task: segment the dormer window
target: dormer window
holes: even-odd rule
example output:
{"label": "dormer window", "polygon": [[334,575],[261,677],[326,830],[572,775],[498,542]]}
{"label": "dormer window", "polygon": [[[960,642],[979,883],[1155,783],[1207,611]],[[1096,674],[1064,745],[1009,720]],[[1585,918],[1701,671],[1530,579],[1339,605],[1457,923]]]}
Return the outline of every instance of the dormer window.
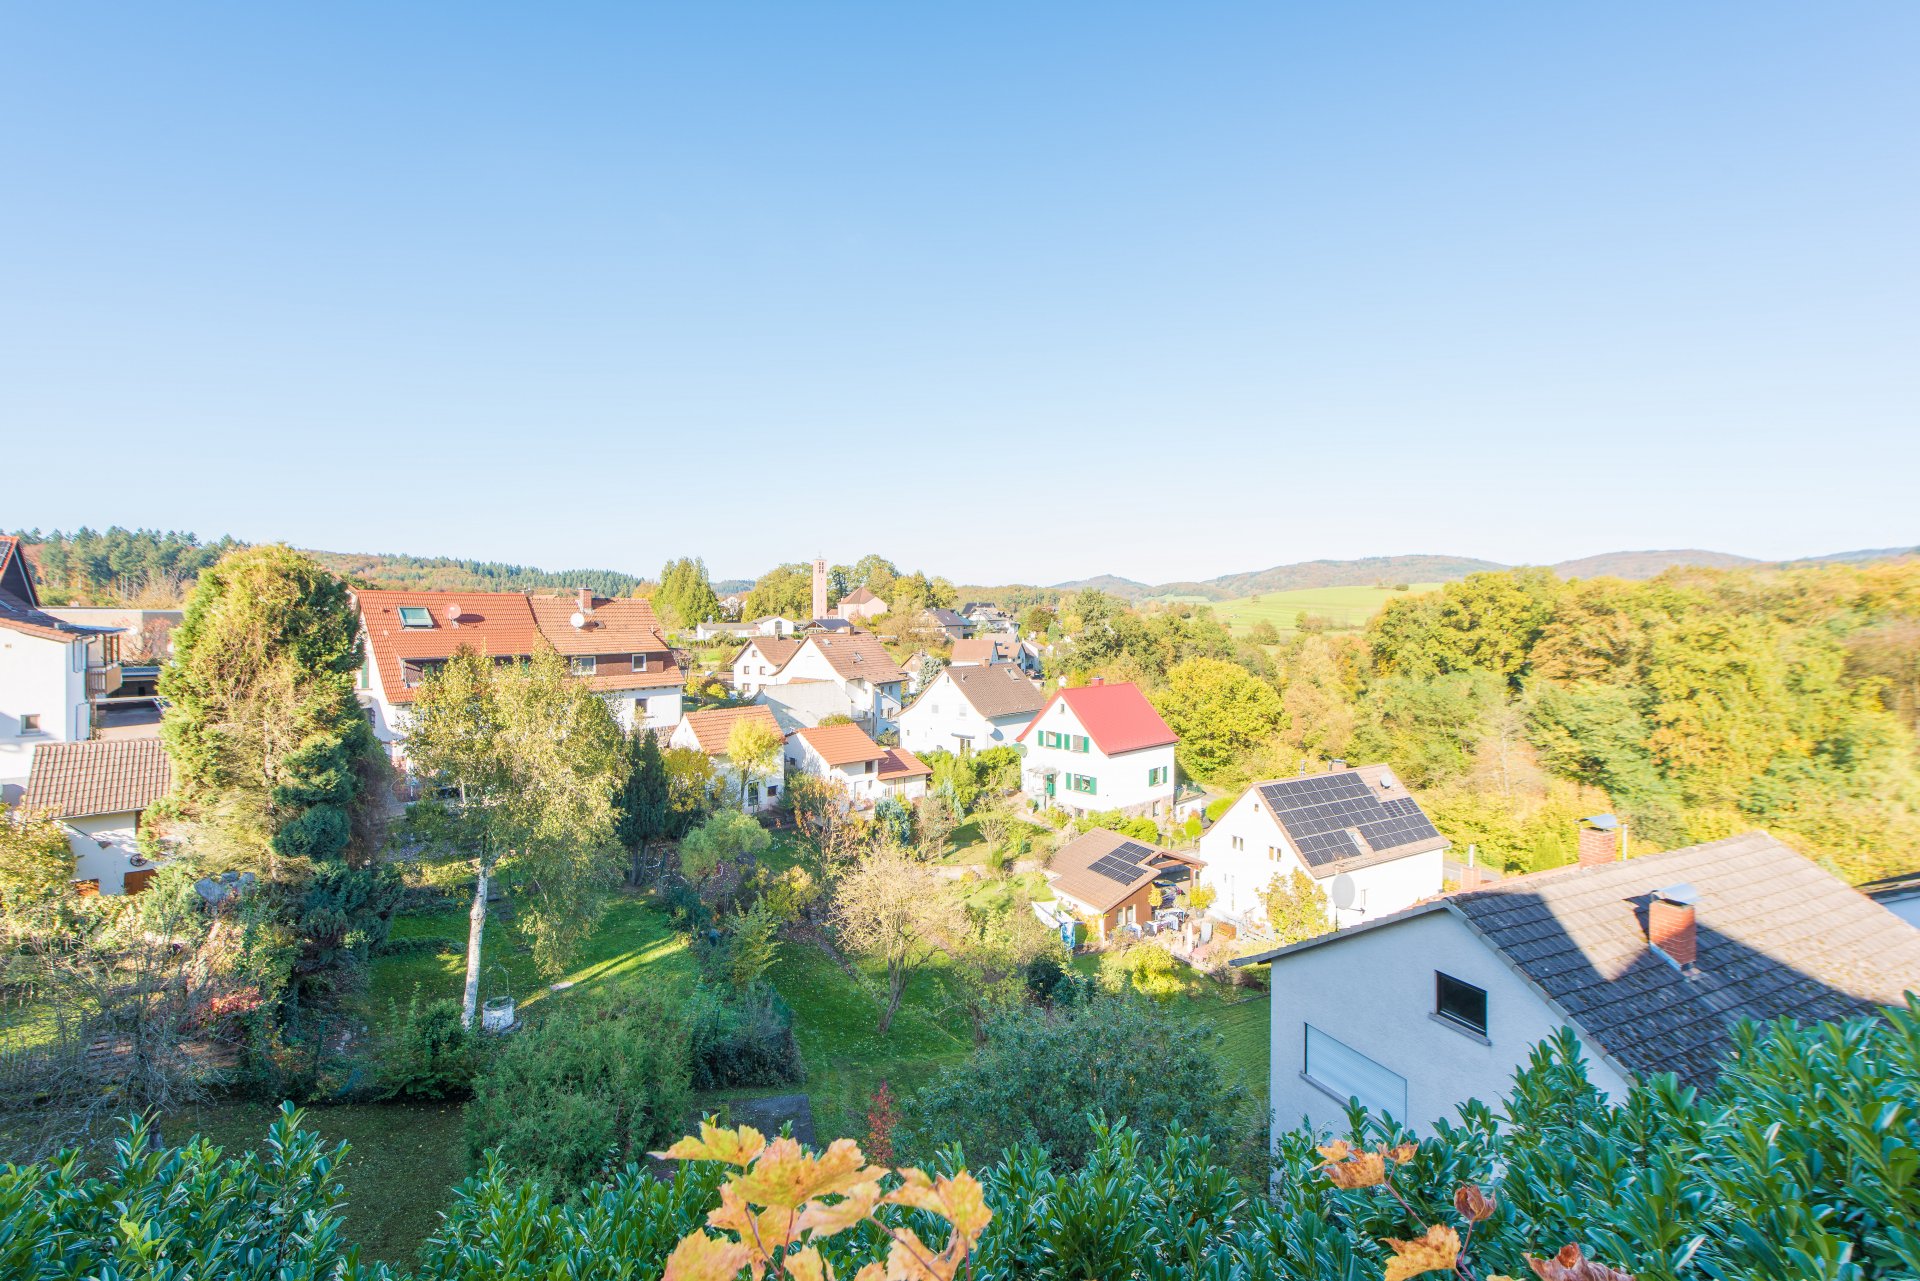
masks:
{"label": "dormer window", "polygon": [[649,656],[644,653],[636,653],[631,655],[631,671],[636,672],[645,672],[649,670]]}
{"label": "dormer window", "polygon": [[433,625],[431,610],[424,606],[401,606],[398,613],[403,629],[431,629]]}
{"label": "dormer window", "polygon": [[597,657],[592,655],[571,657],[571,672],[577,676],[592,676],[596,674],[597,668]]}

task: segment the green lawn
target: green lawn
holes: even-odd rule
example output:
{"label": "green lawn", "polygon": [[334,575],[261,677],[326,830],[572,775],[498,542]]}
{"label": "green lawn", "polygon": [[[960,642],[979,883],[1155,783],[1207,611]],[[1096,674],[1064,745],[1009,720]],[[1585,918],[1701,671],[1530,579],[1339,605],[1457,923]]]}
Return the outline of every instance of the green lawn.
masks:
{"label": "green lawn", "polygon": [[[1216,617],[1242,636],[1255,622],[1270,621],[1281,634],[1292,633],[1301,613],[1328,618],[1336,628],[1356,629],[1361,627],[1390,600],[1408,594],[1377,587],[1335,587],[1273,592],[1216,603],[1213,607]],[[1411,584],[1410,592],[1416,593],[1433,590],[1441,585],[1436,583]]]}

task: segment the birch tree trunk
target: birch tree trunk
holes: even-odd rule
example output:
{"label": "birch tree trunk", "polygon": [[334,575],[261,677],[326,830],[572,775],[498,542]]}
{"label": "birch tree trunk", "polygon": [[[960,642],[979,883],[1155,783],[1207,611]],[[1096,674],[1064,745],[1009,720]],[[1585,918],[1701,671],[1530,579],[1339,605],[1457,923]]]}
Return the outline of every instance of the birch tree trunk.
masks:
{"label": "birch tree trunk", "polygon": [[463,1001],[463,1026],[471,1030],[475,1019],[481,966],[482,945],[487,906],[489,874],[485,858],[479,861],[475,896],[471,908],[465,985]]}

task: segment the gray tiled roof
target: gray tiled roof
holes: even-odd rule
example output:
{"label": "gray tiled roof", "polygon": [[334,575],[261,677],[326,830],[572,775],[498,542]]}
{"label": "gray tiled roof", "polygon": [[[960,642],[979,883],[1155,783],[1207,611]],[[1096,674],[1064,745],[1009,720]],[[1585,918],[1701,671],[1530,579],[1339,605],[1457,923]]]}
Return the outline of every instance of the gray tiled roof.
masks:
{"label": "gray tiled roof", "polygon": [[[1729,1046],[1728,1027],[1739,1018],[1838,1019],[1902,1001],[1904,991],[1920,989],[1920,932],[1765,832],[1756,832],[1589,869],[1574,867],[1514,878],[1446,901],[1576,1021],[1597,1048],[1639,1075],[1671,1071],[1693,1085],[1711,1082]],[[1649,948],[1645,923],[1650,893],[1682,882],[1697,889],[1698,965],[1686,974]]]}

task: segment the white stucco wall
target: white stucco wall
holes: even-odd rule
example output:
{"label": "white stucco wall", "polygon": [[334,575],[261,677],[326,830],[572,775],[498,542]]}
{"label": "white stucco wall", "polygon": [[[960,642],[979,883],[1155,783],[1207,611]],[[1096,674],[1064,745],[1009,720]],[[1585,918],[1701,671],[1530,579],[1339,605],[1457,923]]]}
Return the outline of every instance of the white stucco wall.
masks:
{"label": "white stucco wall", "polygon": [[98,880],[101,894],[113,895],[124,892],[124,876],[134,867],[130,859],[138,853],[136,812],[65,819],[69,841],[76,863],[74,877],[75,881]]}
{"label": "white stucco wall", "polygon": [[779,666],[755,645],[750,643],[735,658],[730,668],[735,692],[743,696],[750,696],[770,685],[780,683],[776,676]]}
{"label": "white stucco wall", "polygon": [[973,752],[1011,744],[1032,717],[1020,714],[992,719],[984,717],[958,690],[948,675],[948,669],[943,669],[924,695],[899,714],[897,721],[903,746],[912,751],[941,750],[959,753],[962,736],[966,736]]}
{"label": "white stucco wall", "polygon": [[[1407,1080],[1408,1122],[1425,1133],[1436,1119],[1455,1117],[1458,1104],[1473,1097],[1498,1106],[1535,1043],[1558,1032],[1564,1023],[1525,980],[1450,911],[1431,912],[1282,957],[1272,965],[1271,1098],[1276,1129],[1292,1128],[1304,1118],[1312,1127],[1344,1129],[1344,1105],[1302,1075],[1307,1023]],[[1434,1016],[1436,970],[1487,991],[1488,1031],[1484,1040]],[[1590,1079],[1611,1097],[1623,1096],[1629,1082],[1588,1048]]]}
{"label": "white stucco wall", "polygon": [[[877,735],[894,727],[904,695],[904,683],[898,680],[879,684],[860,677],[842,677],[810,637],[773,678],[754,677],[762,686],[814,680],[830,682],[841,688],[853,705],[853,718],[871,733]],[[736,688],[740,676],[736,673]]]}
{"label": "white stucco wall", "polygon": [[[0,628],[0,782],[23,786],[29,776],[34,752],[40,744],[87,740],[91,735],[91,718],[86,692],[86,641],[58,641]],[[23,717],[37,716],[40,722],[36,732],[22,732]]]}
{"label": "white stucco wall", "polygon": [[[1200,838],[1200,856],[1207,861],[1200,880],[1215,889],[1217,911],[1240,918],[1264,917],[1262,894],[1275,875],[1290,877],[1296,868],[1314,875],[1255,792],[1250,789]],[[1346,872],[1354,892],[1350,908],[1335,908],[1334,877],[1316,877],[1339,926],[1346,927],[1396,912],[1442,892],[1444,851],[1436,850]]]}
{"label": "white stucco wall", "polygon": [[[1085,730],[1065,700],[1056,700],[1034,720],[1024,739],[1023,790],[1031,798],[1075,814],[1116,810],[1130,810],[1155,816],[1170,809],[1174,795],[1174,749],[1171,744],[1108,756],[1089,739],[1087,752],[1040,746],[1040,731],[1085,736]],[[1064,782],[1068,774],[1090,776],[1096,780],[1093,793],[1071,791]],[[1059,772],[1054,797],[1046,799],[1044,777],[1047,769]],[[1150,771],[1164,768],[1167,777],[1162,784],[1149,784]]]}

